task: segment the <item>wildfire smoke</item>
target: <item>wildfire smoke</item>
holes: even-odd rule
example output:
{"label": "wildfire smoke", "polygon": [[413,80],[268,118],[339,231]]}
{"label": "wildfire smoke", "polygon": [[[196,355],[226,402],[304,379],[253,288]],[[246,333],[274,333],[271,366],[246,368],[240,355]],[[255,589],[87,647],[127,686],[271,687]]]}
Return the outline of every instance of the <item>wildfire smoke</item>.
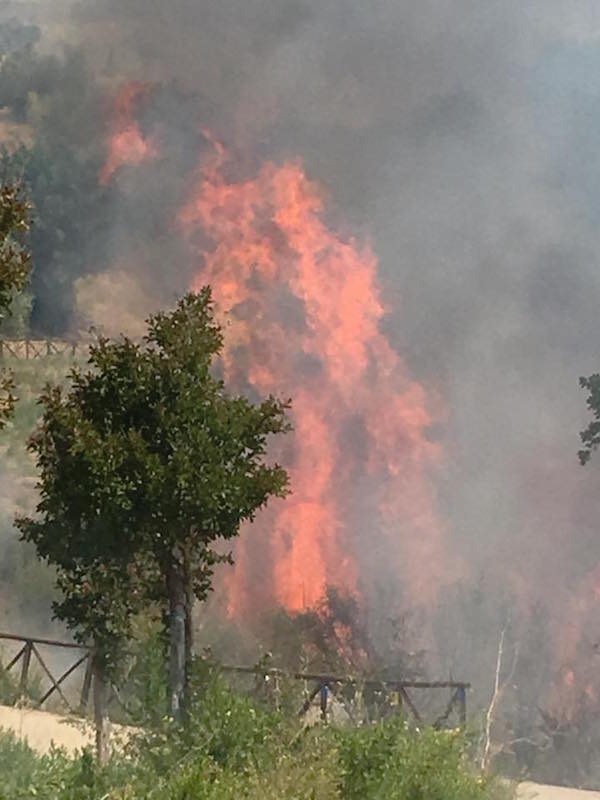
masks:
{"label": "wildfire smoke", "polygon": [[[240,615],[257,607],[281,604],[293,612],[319,604],[329,586],[357,594],[372,580],[358,542],[368,540],[373,560],[383,559],[415,600],[431,602],[449,566],[429,472],[440,457],[439,447],[427,438],[432,419],[424,387],[410,378],[399,354],[393,350],[380,329],[385,310],[378,284],[376,259],[371,249],[328,227],[321,188],[307,177],[300,162],[264,163],[253,176],[239,179],[225,177],[232,162],[223,146],[204,130],[209,156],[204,155],[186,204],[176,212],[178,228],[189,243],[197,263],[192,289],[210,283],[227,332],[223,366],[227,383],[241,390],[290,395],[293,399],[293,435],[281,458],[290,472],[292,496],[263,515],[257,525],[243,531],[236,553],[237,568],[228,585],[230,614]],[[133,116],[133,103],[144,89],[136,85],[125,90],[117,103],[119,127],[114,131],[102,180],[108,180],[121,165],[140,166],[147,157],[161,157],[155,146],[143,138]],[[356,514],[356,502],[363,504],[362,513]]]}

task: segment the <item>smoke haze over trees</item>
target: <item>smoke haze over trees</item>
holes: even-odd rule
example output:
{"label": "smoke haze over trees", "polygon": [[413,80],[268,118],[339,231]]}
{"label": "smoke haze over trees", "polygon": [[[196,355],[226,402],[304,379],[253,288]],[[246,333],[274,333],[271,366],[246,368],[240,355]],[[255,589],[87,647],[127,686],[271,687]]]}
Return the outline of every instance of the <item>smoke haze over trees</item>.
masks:
{"label": "smoke haze over trees", "polygon": [[[21,126],[26,148],[5,158],[6,175],[23,172],[40,216],[35,228],[32,327],[38,334],[73,335],[93,324],[110,332],[134,330],[146,313],[188,288],[193,272],[188,245],[172,230],[169,211],[182,205],[200,154],[210,150],[199,126],[212,129],[235,154],[236,176],[252,175],[264,159],[302,158],[309,176],[320,181],[331,198],[327,214],[347,233],[370,242],[379,262],[379,279],[387,312],[382,328],[411,371],[437,401],[439,424],[429,432],[443,452],[434,483],[448,549],[461,563],[462,588],[444,587],[442,597],[453,596],[457,611],[444,630],[462,620],[465,647],[486,638],[487,668],[506,618],[541,603],[546,609],[555,662],[589,661],[600,632],[596,587],[600,582],[598,466],[577,469],[577,434],[586,419],[578,378],[598,370],[597,311],[600,299],[597,127],[600,122],[600,11],[592,0],[570,5],[554,0],[433,3],[250,0],[218,2],[117,0],[59,3],[2,3],[0,45],[9,50],[0,71],[0,101]],[[111,100],[123,83],[136,80],[158,84],[134,112],[144,134],[161,140],[163,157],[139,172],[125,168],[114,183],[99,183],[112,123]],[[468,671],[470,654],[446,641],[439,661],[446,667]],[[479,606],[481,619],[471,619],[480,580],[489,605]],[[364,554],[371,547],[365,518]],[[29,27],[14,35],[16,18]],[[528,619],[515,637],[527,637]]]}

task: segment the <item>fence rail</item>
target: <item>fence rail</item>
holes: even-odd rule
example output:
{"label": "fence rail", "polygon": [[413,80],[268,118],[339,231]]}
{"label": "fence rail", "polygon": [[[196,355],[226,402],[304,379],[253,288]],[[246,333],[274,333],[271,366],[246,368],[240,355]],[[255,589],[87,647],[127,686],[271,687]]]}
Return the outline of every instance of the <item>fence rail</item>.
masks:
{"label": "fence rail", "polygon": [[42,359],[54,356],[67,355],[74,357],[85,352],[87,347],[83,342],[57,339],[0,339],[0,358],[22,360]]}
{"label": "fence rail", "polygon": [[[450,681],[428,681],[393,679],[361,679],[356,677],[307,672],[290,672],[277,668],[216,665],[217,669],[224,673],[254,676],[264,682],[272,682],[276,698],[280,692],[281,680],[303,681],[306,686],[305,700],[298,712],[299,716],[305,716],[318,698],[322,720],[327,721],[330,714],[331,699],[335,700],[345,707],[349,717],[353,719],[353,712],[347,708],[344,693],[354,692],[354,698],[359,689],[384,694],[388,699],[389,705],[397,711],[405,709],[418,725],[425,723],[440,728],[455,714],[461,727],[466,724],[467,714],[466,694],[470,683]],[[70,713],[85,713],[89,702],[92,680],[93,667],[92,650],[84,645],[39,637],[30,637],[0,632],[0,641],[14,642],[21,645],[16,654],[3,668],[6,673],[10,673],[20,665],[20,673],[18,681],[18,693],[21,700],[27,698],[30,685],[32,661],[36,660],[48,684],[35,704],[40,708],[56,693]],[[449,690],[449,697],[444,711],[434,721],[426,722],[416,700],[420,692],[431,692],[437,690]],[[74,651],[73,659],[69,666],[58,675],[54,675],[39,650],[44,647]],[[73,708],[62,689],[64,682],[78,670],[84,671],[79,697],[79,708]],[[119,700],[119,694],[113,686],[113,699]]]}
{"label": "fence rail", "polygon": [[354,677],[302,672],[291,673],[275,668],[267,668],[223,665],[218,668],[223,672],[252,675],[275,681],[276,688],[279,681],[286,678],[314,684],[299,712],[299,716],[304,716],[308,711],[318,696],[322,720],[328,720],[330,698],[335,697],[340,688],[349,687],[369,689],[395,695],[394,705],[400,709],[405,708],[418,725],[425,721],[415,702],[414,692],[446,689],[450,689],[450,696],[444,711],[431,723],[433,727],[440,728],[451,718],[453,711],[457,713],[459,725],[464,728],[467,717],[467,691],[471,685],[465,682],[447,681],[433,681],[373,679],[360,680]]}
{"label": "fence rail", "polygon": [[[19,692],[20,701],[27,697],[30,681],[32,659],[36,660],[49,684],[35,704],[40,709],[53,694],[58,694],[67,710],[72,713],[78,710],[82,713],[87,708],[91,689],[92,671],[91,649],[76,643],[70,643],[44,638],[28,637],[7,633],[0,633],[0,641],[18,642],[22,644],[16,655],[3,668],[6,673],[11,673],[20,663]],[[39,650],[40,646],[72,650],[76,652],[75,660],[58,676],[54,675]],[[84,668],[83,682],[80,694],[79,709],[74,709],[69,702],[62,689],[64,682],[80,668]]]}

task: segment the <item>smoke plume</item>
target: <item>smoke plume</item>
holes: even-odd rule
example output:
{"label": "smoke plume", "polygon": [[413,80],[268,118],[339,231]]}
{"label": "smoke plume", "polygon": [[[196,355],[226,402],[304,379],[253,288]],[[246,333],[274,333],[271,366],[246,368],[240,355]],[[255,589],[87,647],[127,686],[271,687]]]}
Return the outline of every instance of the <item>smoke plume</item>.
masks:
{"label": "smoke plume", "polygon": [[[99,0],[66,4],[58,25],[53,3],[7,3],[3,14],[51,28],[45,51],[59,77],[26,96],[22,113],[49,148],[52,142],[79,156],[92,189],[84,211],[88,233],[63,242],[64,261],[37,261],[35,325],[60,333],[55,307],[69,310],[59,316],[71,328],[83,319],[101,324],[116,286],[119,298],[117,313],[126,318],[163,303],[207,275],[217,283],[209,230],[182,233],[179,217],[214,157],[213,136],[232,156],[221,168],[224,188],[269,183],[290,163],[326,194],[319,222],[338,239],[369,255],[347,263],[349,272],[371,263],[374,288],[364,285],[361,302],[381,305],[372,324],[397,355],[404,381],[418,387],[429,420],[421,432],[438,454],[422,476],[434,518],[419,559],[406,541],[422,535],[410,522],[416,508],[400,508],[382,546],[371,511],[375,488],[365,481],[339,504],[353,519],[355,563],[371,563],[370,583],[393,580],[409,602],[417,584],[428,582],[427,603],[441,604],[449,591],[463,593],[457,609],[479,584],[499,598],[505,592],[521,610],[544,605],[564,663],[581,651],[582,627],[599,603],[598,466],[581,471],[576,462],[577,434],[586,420],[577,377],[598,370],[597,311],[600,299],[596,125],[600,120],[600,92],[593,79],[600,61],[600,11],[592,0],[569,5],[555,0],[418,2],[314,0],[225,0],[212,4],[186,0]],[[83,137],[79,117],[60,114],[66,76],[74,76],[76,55],[60,55],[60,42],[79,49],[87,77],[73,84],[89,108]],[[503,624],[505,607],[499,599],[483,631],[456,617],[447,626],[464,624],[472,647]],[[338,433],[349,455],[364,447],[364,416]],[[382,424],[394,417],[381,384],[374,381]],[[292,330],[297,309],[282,292],[280,312]],[[295,365],[309,386],[310,363]],[[446,667],[464,663],[445,654],[440,659]],[[211,235],[227,241],[222,220]],[[333,276],[321,292],[338,292]],[[278,307],[275,293],[269,297],[269,314]]]}

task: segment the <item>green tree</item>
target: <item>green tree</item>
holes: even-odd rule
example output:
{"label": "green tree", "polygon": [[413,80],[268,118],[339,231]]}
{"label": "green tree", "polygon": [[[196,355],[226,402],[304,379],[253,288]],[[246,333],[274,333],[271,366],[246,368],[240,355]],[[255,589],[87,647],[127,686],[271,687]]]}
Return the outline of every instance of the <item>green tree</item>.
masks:
{"label": "green tree", "polygon": [[183,297],[173,312],[151,316],[144,342],[100,340],[90,351],[88,371],[73,370],[69,391],[49,388],[42,399],[42,424],[30,443],[39,466],[41,498],[37,518],[17,521],[24,539],[34,543],[40,556],[58,567],[58,584],[64,598],[54,606],[55,614],[84,637],[92,637],[108,664],[118,653],[117,644],[129,635],[129,621],[141,602],[161,603],[169,626],[170,666],[170,712],[176,719],[183,716],[192,650],[191,610],[194,599],[204,600],[210,588],[215,564],[230,558],[215,551],[215,542],[235,538],[243,521],[250,520],[271,497],[287,494],[288,475],[279,465],[265,463],[268,436],[287,431],[286,411],[288,404],[271,397],[256,405],[243,396],[230,396],[211,368],[223,345],[222,333],[214,318],[210,289]]}
{"label": "green tree", "polygon": [[593,419],[585,430],[580,433],[580,437],[583,445],[583,447],[578,454],[581,464],[584,465],[589,461],[593,452],[597,449],[600,444],[600,374],[595,374],[588,377],[582,377],[579,382],[581,387],[588,391],[587,406],[592,413]]}
{"label": "green tree", "polygon": [[[13,185],[5,185],[0,188],[0,324],[10,312],[10,307],[15,295],[24,288],[29,276],[31,261],[29,252],[25,244],[25,238],[29,230],[30,206],[23,198],[18,187]],[[0,430],[4,425],[12,412],[15,400],[13,376],[3,371],[0,375]]]}

